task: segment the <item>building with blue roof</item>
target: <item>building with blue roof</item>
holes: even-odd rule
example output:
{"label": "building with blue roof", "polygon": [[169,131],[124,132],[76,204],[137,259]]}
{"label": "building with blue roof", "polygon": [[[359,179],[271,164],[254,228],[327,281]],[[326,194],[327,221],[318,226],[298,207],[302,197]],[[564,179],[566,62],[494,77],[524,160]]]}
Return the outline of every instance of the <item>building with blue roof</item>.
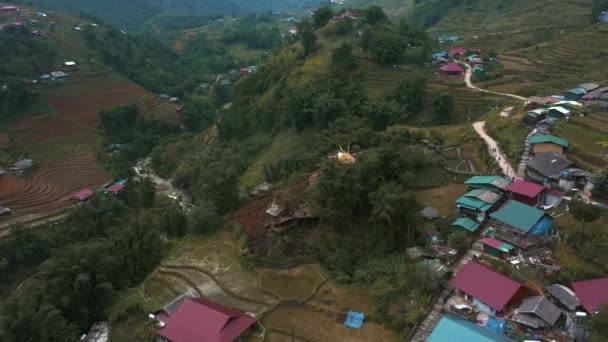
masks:
{"label": "building with blue roof", "polygon": [[467,320],[448,315],[442,318],[427,340],[427,342],[454,342],[458,341],[475,342],[514,342],[514,341],[486,327],[478,325]]}

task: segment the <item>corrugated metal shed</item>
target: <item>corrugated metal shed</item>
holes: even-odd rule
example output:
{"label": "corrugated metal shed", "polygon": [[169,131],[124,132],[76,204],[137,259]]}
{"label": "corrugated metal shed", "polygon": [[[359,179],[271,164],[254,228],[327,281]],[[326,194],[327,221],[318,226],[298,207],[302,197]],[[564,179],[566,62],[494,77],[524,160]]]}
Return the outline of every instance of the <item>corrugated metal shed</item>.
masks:
{"label": "corrugated metal shed", "polygon": [[509,201],[505,206],[490,215],[490,217],[502,223],[527,233],[545,216],[545,213],[541,210],[516,201]]}

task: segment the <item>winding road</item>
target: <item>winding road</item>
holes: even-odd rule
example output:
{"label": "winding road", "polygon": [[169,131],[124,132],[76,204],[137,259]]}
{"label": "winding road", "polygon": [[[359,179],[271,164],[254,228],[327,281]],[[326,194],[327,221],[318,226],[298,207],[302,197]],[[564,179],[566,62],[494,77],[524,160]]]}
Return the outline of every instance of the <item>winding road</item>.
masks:
{"label": "winding road", "polygon": [[[473,127],[476,132],[487,144],[489,153],[496,161],[505,176],[512,179],[517,177],[517,173],[508,161],[505,155],[501,150],[497,143],[493,138],[489,136],[485,130],[486,121],[479,121],[474,123],[473,122]],[[513,94],[490,91],[478,87],[473,84],[471,80],[472,76],[472,69],[470,65],[465,63],[459,63],[466,68],[465,81],[467,87],[476,91],[502,96],[508,97],[523,101],[527,101],[527,98]],[[509,116],[514,107],[507,107],[501,112],[501,116]]]}
{"label": "winding road", "polygon": [[476,91],[492,94],[502,96],[514,98],[525,102],[525,101],[529,100],[527,98],[513,94],[497,92],[487,90],[477,87],[473,84],[471,80],[472,76],[472,69],[470,65],[465,63],[459,63],[466,68],[465,77],[465,82],[467,87]]}

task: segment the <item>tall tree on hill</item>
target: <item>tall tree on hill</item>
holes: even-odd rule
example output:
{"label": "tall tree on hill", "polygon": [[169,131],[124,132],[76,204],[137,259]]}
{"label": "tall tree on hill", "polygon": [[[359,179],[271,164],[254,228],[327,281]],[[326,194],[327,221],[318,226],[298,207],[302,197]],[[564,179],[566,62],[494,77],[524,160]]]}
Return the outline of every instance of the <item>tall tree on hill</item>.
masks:
{"label": "tall tree on hill", "polygon": [[454,109],[455,105],[453,97],[448,94],[438,93],[433,96],[433,107],[436,117],[437,123],[444,124],[448,122],[452,113]]}
{"label": "tall tree on hill", "polygon": [[330,7],[326,6],[325,7],[319,8],[314,14],[312,20],[313,18],[313,23],[315,28],[320,28],[326,25],[331,19],[335,15],[333,11]]}
{"label": "tall tree on hill", "polygon": [[369,195],[369,200],[373,205],[371,219],[374,229],[369,231],[369,241],[379,245],[385,244],[385,252],[391,252],[405,249],[408,245],[407,239],[409,230],[416,225],[416,202],[415,197],[412,192],[405,189],[400,185],[390,183],[386,183],[377,190]]}
{"label": "tall tree on hill", "polygon": [[299,28],[300,32],[300,36],[302,41],[303,51],[303,56],[308,56],[316,51],[316,35],[313,28],[309,21],[305,21],[301,23]]}
{"label": "tall tree on hill", "polygon": [[383,20],[387,19],[387,17],[381,7],[374,5],[367,8],[363,11],[363,14],[365,19],[369,24],[374,25],[379,22]]}
{"label": "tall tree on hill", "polygon": [[573,215],[578,221],[582,222],[582,227],[581,231],[583,236],[585,235],[585,230],[586,224],[596,221],[601,215],[601,209],[593,204],[586,203],[579,199],[574,199],[570,204],[570,210]]}
{"label": "tall tree on hill", "polygon": [[105,136],[116,142],[124,142],[128,141],[133,137],[134,129],[137,123],[138,109],[135,104],[117,106],[110,109],[102,110],[100,114],[101,123],[104,130]]}
{"label": "tall tree on hill", "polygon": [[417,114],[421,112],[424,106],[424,99],[426,95],[426,80],[420,77],[415,78],[402,81],[389,97],[391,98],[401,105],[404,111],[413,114]]}

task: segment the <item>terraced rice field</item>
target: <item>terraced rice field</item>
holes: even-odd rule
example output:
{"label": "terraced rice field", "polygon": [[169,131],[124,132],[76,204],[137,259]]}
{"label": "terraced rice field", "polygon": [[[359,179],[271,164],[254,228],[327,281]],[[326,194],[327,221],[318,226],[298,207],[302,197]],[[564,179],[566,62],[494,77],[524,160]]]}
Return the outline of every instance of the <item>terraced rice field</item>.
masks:
{"label": "terraced rice field", "polygon": [[451,123],[454,124],[466,123],[470,120],[473,120],[491,110],[496,104],[494,96],[471,90],[465,86],[464,80],[453,79],[447,80],[438,78],[432,69],[422,69],[406,66],[380,66],[365,61],[361,61],[364,72],[364,81],[367,86],[368,94],[372,96],[381,96],[387,92],[394,90],[401,81],[419,76],[427,80],[427,95],[425,98],[424,111],[416,120],[422,122],[431,120],[433,108],[432,101],[434,94],[441,92],[449,94],[454,98],[455,104],[455,109],[452,114]]}
{"label": "terraced rice field", "polygon": [[[304,265],[285,270],[267,269],[246,269],[238,260],[239,251],[231,233],[227,231],[221,231],[211,235],[191,237],[179,242],[162,265],[144,281],[145,292],[157,302],[164,303],[179,295],[186,293],[195,296],[204,296],[225,304],[257,315],[266,331],[266,341],[282,341],[290,337],[293,329],[295,336],[304,341],[398,341],[398,335],[392,330],[373,321],[373,302],[369,289],[355,288],[341,288],[330,282],[316,264]],[[343,324],[348,309],[363,312],[368,315],[362,329],[358,330],[346,328]],[[259,337],[251,336],[246,341],[260,341]],[[129,324],[127,320],[118,324]]]}
{"label": "terraced rice field", "polygon": [[543,87],[546,94],[539,95],[548,95],[552,93],[560,93],[578,84],[589,82],[604,82],[608,67],[604,61],[608,51],[608,46],[603,43],[608,27],[600,25],[596,25],[583,29],[566,31],[558,36],[556,40],[550,41],[522,50],[501,55],[500,59],[504,61],[505,73],[515,71],[522,76],[531,79]]}
{"label": "terraced rice field", "polygon": [[10,216],[0,221],[0,235],[9,233],[9,224],[30,221],[57,214],[70,205],[69,199],[72,194],[83,188],[95,188],[110,181],[110,176],[97,165],[92,150],[98,140],[95,131],[99,121],[98,114],[100,110],[123,104],[134,103],[138,105],[142,114],[147,117],[168,118],[175,121],[175,110],[171,105],[159,102],[153,94],[116,74],[106,72],[87,74],[66,81],[48,90],[53,113],[30,117],[11,124],[3,130],[29,150],[36,165],[31,173],[23,177],[11,176],[0,184],[2,189],[11,187],[13,191],[0,191],[0,205],[10,208],[12,212]]}

